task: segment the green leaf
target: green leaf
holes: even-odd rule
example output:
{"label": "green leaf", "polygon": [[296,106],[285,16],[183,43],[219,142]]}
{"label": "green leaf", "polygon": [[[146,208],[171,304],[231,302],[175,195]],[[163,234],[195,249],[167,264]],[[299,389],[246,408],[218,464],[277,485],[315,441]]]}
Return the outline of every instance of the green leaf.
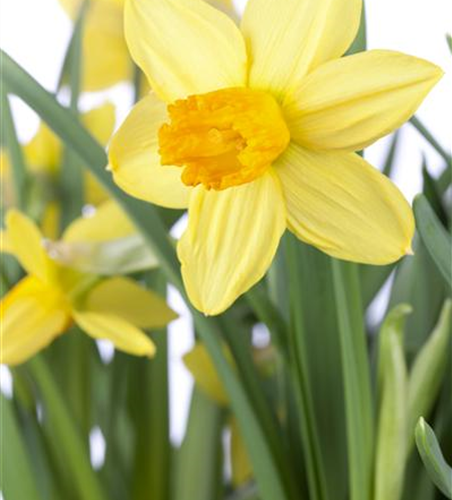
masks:
{"label": "green leaf", "polygon": [[447,227],[448,221],[448,216],[442,202],[439,189],[436,181],[433,179],[428,170],[425,157],[423,160],[422,168],[423,182],[423,191],[427,199],[435,213],[438,217],[442,224]]}
{"label": "green leaf", "polygon": [[418,450],[427,471],[432,481],[442,492],[447,498],[452,499],[452,469],[445,461],[434,432],[424,419],[420,418],[416,427],[415,436]]}
{"label": "green leaf", "polygon": [[407,450],[407,372],[404,354],[403,341],[403,331],[405,323],[405,316],[411,312],[411,307],[405,304],[401,304],[392,310],[386,318],[380,331],[379,346],[378,382],[379,394],[379,407],[378,430],[376,450],[374,500],[399,500],[402,492]]}
{"label": "green leaf", "polygon": [[83,442],[82,438],[65,403],[48,367],[40,356],[36,356],[29,363],[29,368],[41,394],[45,414],[44,423],[46,427],[49,444],[57,448],[59,453],[63,460],[60,464],[69,474],[73,482],[71,486],[73,490],[77,492],[77,497],[81,500],[106,500],[101,485],[97,476],[91,467],[87,444]]}
{"label": "green leaf", "polygon": [[418,117],[414,116],[410,119],[411,126],[412,124],[416,129],[437,152],[444,160],[450,169],[452,165],[452,158],[448,152],[441,146],[431,133],[420,120]]}
{"label": "green leaf", "polygon": [[288,330],[289,364],[295,396],[298,407],[298,417],[300,424],[300,432],[303,442],[303,448],[305,455],[305,464],[308,481],[310,497],[314,500],[328,498],[324,464],[319,441],[319,431],[315,417],[311,383],[309,376],[307,334],[304,321],[302,279],[298,249],[299,242],[293,235],[287,234],[286,239],[286,261],[289,274],[290,326]]}
{"label": "green leaf", "polygon": [[452,38],[450,34],[446,34],[446,41],[448,45],[448,47],[452,55]]}
{"label": "green leaf", "polygon": [[[67,148],[64,152],[60,173],[60,195],[62,208],[61,213],[61,231],[72,221],[80,215],[84,204],[84,194],[85,190],[83,173],[79,158],[75,152]],[[67,68],[70,84],[70,90],[71,94],[70,103],[70,109],[75,116],[78,117],[78,105],[82,76],[82,43],[85,17],[89,1],[85,0],[81,5],[75,25],[69,48],[70,54]]]}
{"label": "green leaf", "polygon": [[19,209],[25,210],[26,204],[26,196],[28,184],[28,175],[21,145],[18,140],[14,124],[9,101],[3,88],[0,93],[0,105],[2,110],[1,119],[3,129],[2,134],[5,143],[2,147],[6,146],[6,149],[11,166],[12,181],[12,185],[5,186],[3,189],[13,187],[15,203]]}
{"label": "green leaf", "polygon": [[[104,150],[78,122],[72,114],[62,106],[29,75],[6,54],[0,51],[3,63],[2,77],[9,92],[13,92],[31,106],[62,140],[74,150],[100,182],[123,208],[141,232],[146,242],[159,260],[160,266],[166,277],[185,296],[175,250],[155,207],[131,198],[118,189],[105,169],[107,160]],[[262,500],[288,500],[287,486],[279,473],[279,467],[260,419],[250,401],[250,396],[246,392],[237,375],[234,373],[224,355],[221,344],[221,329],[215,319],[209,319],[192,309],[194,319],[198,334],[208,349],[231,400],[231,404],[237,418],[242,436],[249,452]]]}
{"label": "green leaf", "polygon": [[221,490],[222,480],[222,433],[224,418],[224,411],[207,396],[195,387],[193,392],[187,428],[183,443],[177,455],[174,498],[178,500],[219,500],[224,497]]}
{"label": "green leaf", "polygon": [[6,499],[15,499],[42,500],[38,492],[36,481],[31,465],[29,461],[30,457],[29,452],[23,440],[20,423],[17,420],[12,402],[3,396],[0,396],[1,416],[1,447],[2,451],[1,462],[0,489]]}
{"label": "green leaf", "polygon": [[420,194],[414,200],[413,205],[416,222],[420,235],[430,255],[449,287],[452,287],[452,268],[451,264],[452,246],[451,239],[444,228],[439,221],[429,203],[424,195]]}
{"label": "green leaf", "polygon": [[409,378],[408,393],[408,435],[410,443],[414,443],[412,438],[416,424],[421,416],[429,414],[437,397],[445,373],[449,351],[448,347],[451,333],[450,327],[451,323],[452,300],[448,299],[444,305],[438,323],[420,352],[414,361]]}
{"label": "green leaf", "polygon": [[[170,500],[170,473],[172,469],[171,458],[169,397],[168,350],[168,339],[167,330],[163,329],[152,333],[152,339],[156,346],[156,356],[151,360],[142,358],[133,360],[130,366],[130,405],[132,409],[133,423],[135,434],[135,455],[133,464],[132,489],[132,500]],[[145,282],[156,291],[165,297],[166,283],[159,272],[145,275]],[[146,391],[141,390],[145,383]]]}
{"label": "green leaf", "polygon": [[356,265],[331,259],[333,279],[339,329],[343,376],[345,391],[347,437],[349,464],[350,500],[366,500],[370,498],[371,492],[371,474],[373,447],[373,418],[372,397],[370,381],[370,369],[369,365],[357,269]]}
{"label": "green leaf", "polygon": [[[348,492],[348,462],[343,458],[347,456],[345,401],[342,361],[333,282],[330,260],[328,256],[309,245],[293,240],[296,248],[294,259],[298,270],[296,278],[298,292],[290,299],[294,316],[298,307],[302,307],[303,325],[304,331],[302,336],[296,341],[305,353],[314,412],[315,425],[322,456],[321,465],[325,479],[328,499],[345,498]],[[291,282],[296,271],[290,270]],[[331,426],[331,415],[334,415],[335,424]],[[300,418],[295,414],[297,426]]]}

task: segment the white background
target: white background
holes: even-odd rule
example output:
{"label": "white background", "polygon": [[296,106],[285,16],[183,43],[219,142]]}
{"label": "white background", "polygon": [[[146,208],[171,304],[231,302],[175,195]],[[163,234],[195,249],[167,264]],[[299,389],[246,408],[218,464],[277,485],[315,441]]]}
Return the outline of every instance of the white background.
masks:
{"label": "white background", "polygon": [[[451,136],[452,96],[452,59],[445,41],[445,33],[451,29],[452,5],[451,0],[366,0],[369,48],[381,48],[397,50],[428,59],[439,65],[446,71],[446,75],[431,93],[419,110],[418,115],[446,149],[450,148]],[[0,0],[0,41],[2,48],[49,90],[54,90],[61,63],[71,31],[71,24],[56,0]],[[182,313],[182,319],[173,322],[170,329],[171,356],[171,373],[172,437],[178,442],[183,434],[190,388],[192,382],[180,361],[181,355],[189,349],[192,343],[191,325],[185,307],[176,294],[172,292],[171,301],[174,307]],[[403,127],[402,146],[398,154],[395,181],[410,201],[420,189],[421,183],[420,169],[421,155],[426,154],[431,172],[438,172],[445,166],[439,157],[409,124]],[[130,91],[126,85],[119,85],[110,91],[85,97],[82,102],[82,107],[87,108],[101,102],[107,97],[114,100],[118,107],[118,123],[126,116],[130,103]],[[28,141],[37,129],[39,119],[21,103],[13,101],[13,111],[19,127],[19,134],[22,141]],[[366,151],[366,157],[376,166],[380,168],[389,141],[384,138]]]}

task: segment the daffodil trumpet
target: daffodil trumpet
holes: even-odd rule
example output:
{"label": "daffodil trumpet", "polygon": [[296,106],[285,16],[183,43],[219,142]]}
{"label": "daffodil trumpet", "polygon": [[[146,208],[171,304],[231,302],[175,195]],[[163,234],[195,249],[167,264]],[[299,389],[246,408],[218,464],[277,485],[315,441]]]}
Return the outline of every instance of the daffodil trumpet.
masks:
{"label": "daffodil trumpet", "polygon": [[283,233],[288,229],[300,239],[334,257],[367,264],[381,265],[391,263],[410,253],[415,224],[411,208],[395,185],[356,153],[403,124],[412,115],[442,75],[441,69],[425,60],[388,50],[376,50],[342,57],[355,38],[361,18],[361,0],[249,0],[239,28],[229,17],[201,0],[125,0],[125,36],[132,57],[145,74],[153,91],[136,105],[111,142],[108,159],[116,184],[133,196],[168,208],[188,208],[188,226],[177,247],[187,294],[195,307],[206,314],[219,314],[264,276],[272,261]]}
{"label": "daffodil trumpet", "polygon": [[[155,347],[151,339],[143,330],[165,327],[176,315],[157,294],[140,286],[133,280],[119,276],[105,278],[99,275],[80,272],[55,262],[46,252],[43,236],[33,221],[15,209],[11,209],[6,216],[6,233],[2,238],[6,243],[1,250],[13,253],[28,274],[2,298],[0,305],[1,313],[1,345],[0,362],[9,365],[17,365],[27,360],[67,330],[73,323],[94,339],[108,339],[119,349],[130,354],[151,357],[155,352]],[[89,220],[77,220],[67,228],[62,240],[67,242],[100,241],[130,233],[134,230],[115,204],[111,203],[105,207],[100,208],[100,217]],[[106,227],[103,221],[105,215],[114,216],[117,224]]]}

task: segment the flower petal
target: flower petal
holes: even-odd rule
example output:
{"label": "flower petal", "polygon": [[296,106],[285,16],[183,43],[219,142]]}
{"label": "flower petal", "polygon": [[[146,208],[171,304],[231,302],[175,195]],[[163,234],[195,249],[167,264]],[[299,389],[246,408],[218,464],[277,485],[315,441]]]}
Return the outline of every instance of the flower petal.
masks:
{"label": "flower petal", "polygon": [[192,190],[183,184],[180,178],[182,170],[178,167],[160,165],[160,156],[158,152],[158,131],[162,124],[167,120],[166,105],[153,94],[149,94],[135,106],[112,140],[109,152],[110,167],[113,173],[114,181],[127,193],[140,199],[169,208],[187,208],[190,191]]}
{"label": "flower petal", "polygon": [[127,321],[113,314],[105,314],[90,312],[73,311],[73,315],[76,322],[82,330],[95,339],[108,339],[114,344],[116,348],[133,355],[146,356],[152,357],[155,352],[155,346],[151,339],[141,330]]}
{"label": "flower petal", "polygon": [[96,209],[95,213],[91,216],[87,217],[80,217],[70,224],[65,231],[62,240],[67,243],[100,242],[108,241],[129,236],[137,233],[137,231],[132,223],[121,208],[115,201],[109,200]]}
{"label": "flower petal", "polygon": [[[84,23],[83,38],[82,76],[83,80],[82,85],[83,90],[90,91],[95,91],[103,89],[121,81],[131,79],[133,72],[133,67],[124,37],[123,16],[124,0],[91,0]],[[59,0],[63,7],[71,18],[75,20],[83,3],[83,0]]]}
{"label": "flower petal", "polygon": [[171,310],[163,299],[153,292],[142,287],[136,284],[133,280],[122,277],[115,277],[103,281],[92,290],[91,290],[82,309],[87,312],[94,312],[104,314],[114,314],[134,325],[140,328],[153,328],[155,329],[165,327],[168,323],[177,318],[177,315]]}
{"label": "flower petal", "polygon": [[[183,356],[184,363],[192,375],[196,384],[207,396],[220,405],[225,407],[229,406],[229,398],[220,379],[214,364],[204,344],[198,342],[190,351]],[[230,351],[224,345],[223,354],[234,369],[234,363]]]}
{"label": "flower petal", "polygon": [[54,265],[46,253],[43,244],[43,238],[41,233],[35,223],[30,219],[15,209],[10,209],[7,214],[6,219],[8,242],[12,251],[22,266],[28,273],[37,277],[44,282],[48,282],[52,273]]}
{"label": "flower petal", "polygon": [[122,81],[131,80],[133,73],[133,66],[124,37],[124,30],[123,7],[120,2],[106,1],[95,1],[91,3],[85,21],[83,37],[83,47],[82,88],[87,91],[94,91],[101,90]]}
{"label": "flower petal", "polygon": [[391,181],[359,156],[353,153],[316,153],[305,150],[292,143],[286,152],[280,159],[275,168],[281,180],[287,205],[289,228],[302,240],[335,257],[356,262],[381,265],[395,261],[410,251],[410,246],[414,231],[414,218],[410,207],[400,192]]}
{"label": "flower petal", "polygon": [[310,149],[355,151],[364,148],[401,125],[413,115],[430,90],[442,76],[442,70],[430,62],[400,53],[383,50],[373,50],[328,62],[309,74],[293,94],[286,99],[284,111],[293,140]]}
{"label": "flower petal", "polygon": [[81,115],[81,120],[84,125],[102,145],[106,145],[112,136],[114,130],[116,119],[116,113],[114,104],[108,101],[107,102],[86,112]]}
{"label": "flower petal", "polygon": [[0,363],[14,365],[24,362],[49,344],[55,337],[63,332],[69,326],[70,318],[61,300],[61,296],[48,287],[44,286],[40,281],[33,277],[26,277],[17,284],[0,302],[1,318],[1,342]]}
{"label": "flower petal", "polygon": [[39,126],[38,130],[29,143],[24,146],[24,152],[26,163],[32,172],[53,175],[56,173],[60,163],[62,151],[62,146],[60,140],[48,126],[42,122]]}
{"label": "flower petal", "polygon": [[342,56],[353,41],[359,27],[362,4],[362,0],[249,0],[242,20],[242,31],[246,40],[252,65],[250,70],[249,83],[251,87],[271,90],[275,96],[281,98],[285,92],[295,88],[306,73],[310,70],[329,60]]}
{"label": "flower petal", "polygon": [[286,214],[280,185],[275,175],[271,171],[253,182],[221,191],[208,191],[201,187],[194,191],[190,200],[189,215],[189,224],[178,245],[178,255],[182,265],[182,275],[189,298],[195,307],[206,314],[218,314],[225,310],[242,294],[262,278],[270,265],[276,252],[279,241],[286,227]]}
{"label": "flower petal", "polygon": [[245,86],[247,63],[245,44],[238,28],[229,17],[201,0],[127,0],[125,10],[125,35],[132,57],[145,73],[153,90],[165,101],[170,102],[191,94],[200,94],[226,87]]}

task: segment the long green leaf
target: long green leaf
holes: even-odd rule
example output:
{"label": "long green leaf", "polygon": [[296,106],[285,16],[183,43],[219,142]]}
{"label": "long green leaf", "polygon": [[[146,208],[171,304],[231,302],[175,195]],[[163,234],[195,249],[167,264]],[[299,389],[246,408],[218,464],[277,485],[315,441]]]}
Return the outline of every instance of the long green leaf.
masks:
{"label": "long green leaf", "polygon": [[298,242],[293,235],[287,235],[286,244],[287,253],[286,257],[288,269],[290,273],[289,290],[291,318],[290,327],[288,331],[290,352],[289,361],[291,369],[293,387],[296,392],[296,400],[298,404],[298,416],[300,423],[300,433],[303,440],[310,496],[314,500],[323,500],[328,498],[328,492],[322,454],[320,448],[318,430],[315,419],[311,384],[308,367],[308,355],[305,324],[303,314],[303,296],[299,256],[297,250]]}
{"label": "long green leaf", "polygon": [[416,443],[423,462],[432,481],[444,494],[447,498],[452,499],[452,469],[445,461],[434,432],[424,419],[420,418],[416,428],[415,437],[416,435]]}
{"label": "long green leaf", "polygon": [[[184,294],[178,263],[174,248],[156,209],[150,205],[131,198],[117,188],[106,171],[107,160],[104,150],[67,110],[62,106],[29,75],[2,51],[4,71],[2,75],[8,91],[13,92],[31,106],[64,141],[75,150],[84,163],[123,208],[142,233],[147,243],[155,254],[166,277],[170,281]],[[284,500],[288,498],[286,487],[279,474],[277,465],[259,418],[251,405],[250,400],[238,378],[229,365],[224,355],[221,344],[221,331],[216,321],[208,318],[193,310],[194,320],[200,337],[208,349],[231,400],[231,404],[237,418],[241,432],[249,452],[262,500]]]}
{"label": "long green leaf", "polygon": [[[84,181],[82,168],[78,157],[74,151],[69,148],[65,150],[60,175],[61,203],[62,206],[61,215],[62,230],[74,219],[80,215],[84,202]],[[74,26],[74,31],[69,48],[70,54],[68,68],[67,67],[70,84],[71,97],[70,102],[70,108],[74,115],[78,117],[78,104],[82,78],[82,40],[84,27],[84,23],[88,2],[84,1],[81,5],[77,20]]]}
{"label": "long green leaf", "polygon": [[14,410],[13,403],[2,395],[0,398],[0,413],[1,429],[0,442],[1,446],[0,475],[0,489],[6,499],[15,499],[42,500],[38,492],[36,481],[31,465],[29,461],[30,457],[29,452],[23,440],[21,433],[20,424],[17,420]]}
{"label": "long green leaf", "polygon": [[408,426],[409,448],[414,443],[413,435],[416,424],[421,416],[429,414],[436,399],[445,373],[449,351],[448,347],[451,333],[451,322],[452,302],[449,298],[444,305],[438,323],[420,352],[414,361],[410,374],[408,389]]}
{"label": "long green leaf", "polygon": [[91,466],[87,443],[83,443],[81,436],[71,416],[59,390],[47,366],[41,357],[37,356],[29,362],[29,368],[41,394],[45,413],[45,424],[48,430],[48,435],[52,441],[58,448],[65,462],[60,465],[70,472],[70,476],[73,480],[72,489],[78,492],[79,500],[106,500],[105,496],[98,478]]}
{"label": "long green leaf", "polygon": [[379,359],[378,373],[379,403],[378,435],[376,445],[374,500],[399,500],[402,491],[407,449],[407,390],[408,380],[403,345],[403,332],[405,321],[405,316],[411,312],[410,306],[403,303],[391,311],[385,320],[380,332]]}
{"label": "long green leaf", "polygon": [[365,334],[363,326],[362,309],[356,265],[332,259],[331,261],[341,348],[343,375],[345,390],[347,437],[349,464],[350,494],[350,500],[369,500],[371,493],[371,474],[373,447],[373,413],[371,396],[370,371],[367,354]]}
{"label": "long green leaf", "polygon": [[452,287],[452,268],[451,264],[452,248],[452,244],[449,236],[444,228],[439,221],[429,203],[424,195],[420,194],[414,199],[413,206],[416,219],[417,227],[423,242],[436,265],[449,287]]}
{"label": "long green leaf", "polygon": [[224,496],[221,490],[222,478],[222,431],[225,412],[196,387],[193,392],[189,416],[185,438],[177,455],[174,498],[178,500],[219,500]]}
{"label": "long green leaf", "polygon": [[[2,139],[5,143],[6,149],[9,159],[11,165],[12,183],[15,201],[19,208],[24,209],[26,205],[27,182],[28,176],[22,149],[17,137],[12,115],[8,98],[3,88],[1,89],[0,96],[0,105],[2,112],[1,116],[2,130]],[[12,187],[9,184],[7,188]]]}
{"label": "long green leaf", "polygon": [[432,134],[420,120],[418,117],[414,116],[410,119],[410,122],[416,129],[430,144],[444,160],[449,167],[450,170],[452,163],[452,158],[450,154],[441,146]]}

